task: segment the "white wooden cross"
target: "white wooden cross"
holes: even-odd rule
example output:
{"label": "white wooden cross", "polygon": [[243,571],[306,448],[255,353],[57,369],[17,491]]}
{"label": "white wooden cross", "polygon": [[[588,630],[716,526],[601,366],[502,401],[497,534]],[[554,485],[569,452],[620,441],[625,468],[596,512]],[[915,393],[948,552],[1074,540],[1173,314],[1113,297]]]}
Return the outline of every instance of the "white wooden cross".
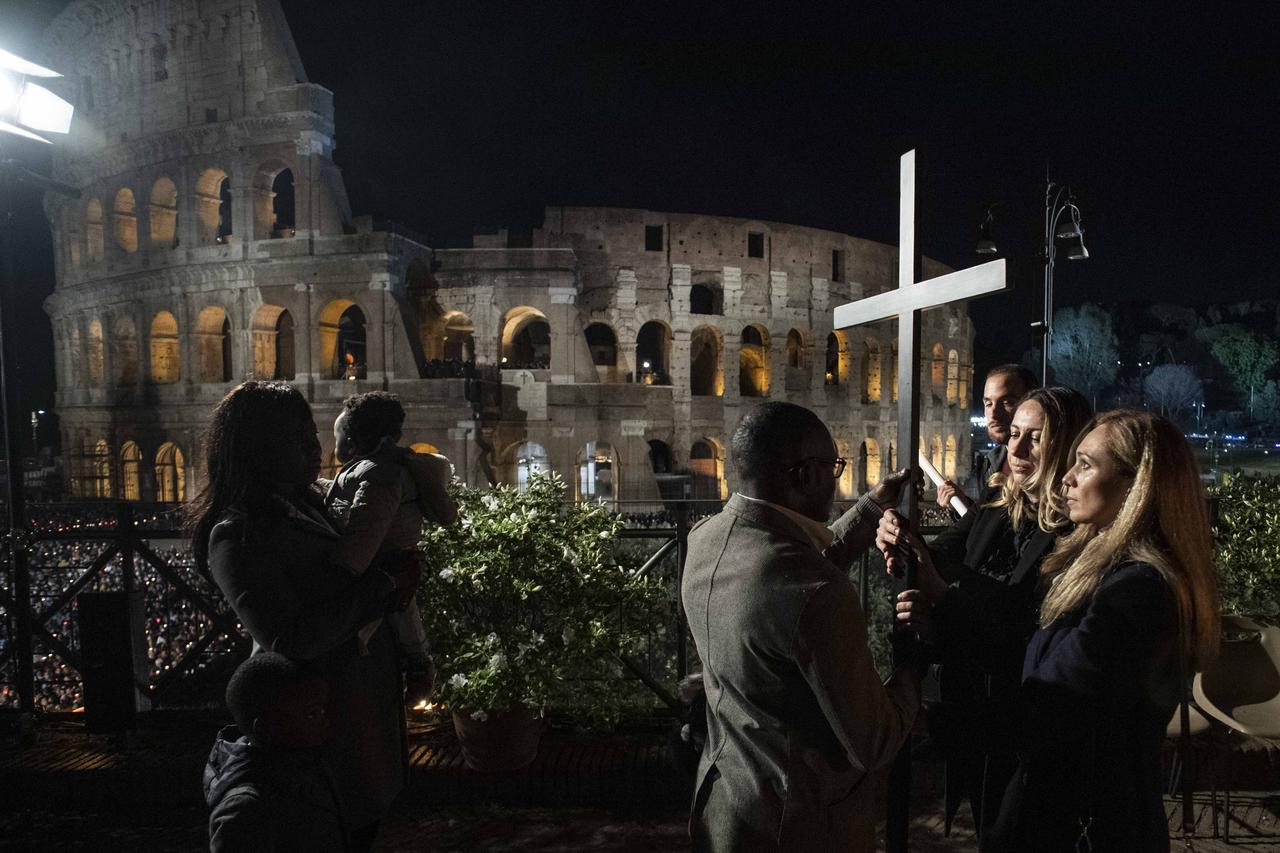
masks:
{"label": "white wooden cross", "polygon": [[[920,361],[919,344],[921,311],[1007,289],[1005,261],[1000,259],[918,283],[919,257],[916,251],[916,151],[912,150],[902,155],[900,162],[899,288],[835,307],[833,327],[842,329],[897,317],[899,322],[898,363],[899,404],[897,438],[897,459],[913,465],[919,453],[920,404],[918,390]],[[919,518],[913,489],[908,489],[902,505],[903,513],[913,525]]]}

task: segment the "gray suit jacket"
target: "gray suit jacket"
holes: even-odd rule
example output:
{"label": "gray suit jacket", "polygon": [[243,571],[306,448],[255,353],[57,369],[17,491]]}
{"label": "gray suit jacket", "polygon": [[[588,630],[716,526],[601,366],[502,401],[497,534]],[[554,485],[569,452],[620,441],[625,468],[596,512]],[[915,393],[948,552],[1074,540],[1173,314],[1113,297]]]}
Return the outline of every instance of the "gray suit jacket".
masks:
{"label": "gray suit jacket", "polygon": [[836,540],[820,554],[799,526],[773,508],[735,495],[721,512],[691,531],[681,596],[703,666],[708,704],[708,738],[699,767],[690,827],[695,849],[715,851],[871,851],[875,821],[873,772],[889,764],[907,736],[919,705],[919,676],[902,670],[882,685],[867,645],[865,620],[856,590],[845,573],[854,559],[872,543],[878,514],[865,497],[832,526]]}

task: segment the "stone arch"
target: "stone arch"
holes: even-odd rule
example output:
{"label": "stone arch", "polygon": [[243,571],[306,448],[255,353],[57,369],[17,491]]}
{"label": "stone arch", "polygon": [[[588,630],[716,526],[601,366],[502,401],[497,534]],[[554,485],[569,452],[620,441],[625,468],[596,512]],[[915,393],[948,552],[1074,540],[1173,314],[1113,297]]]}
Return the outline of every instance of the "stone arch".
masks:
{"label": "stone arch", "polygon": [[196,209],[199,231],[199,244],[206,245],[225,242],[232,234],[232,197],[228,172],[214,166],[202,172],[196,183]]}
{"label": "stone arch", "polygon": [[701,315],[719,315],[723,313],[722,296],[719,290],[707,284],[700,283],[691,285],[689,295],[690,314]]}
{"label": "stone arch", "polygon": [[125,187],[118,190],[114,199],[112,212],[113,234],[116,244],[126,252],[133,253],[138,250],[137,216],[135,196],[130,188]]}
{"label": "stone arch", "polygon": [[176,185],[170,178],[163,176],[156,180],[152,187],[149,201],[150,245],[155,248],[169,249],[178,246],[178,197]]}
{"label": "stone arch", "polygon": [[365,315],[357,303],[350,299],[340,298],[328,302],[321,311],[319,320],[320,362],[322,379],[363,379],[367,376],[366,345],[367,336]]}
{"label": "stone arch", "polygon": [[724,475],[724,453],[720,442],[710,437],[703,437],[692,444],[689,457],[689,470],[692,477],[692,499],[722,501],[727,495],[727,487]]}
{"label": "stone arch", "polygon": [[635,365],[637,382],[649,385],[670,385],[670,367],[671,333],[667,325],[661,321],[651,320],[641,326],[636,341],[636,354]]}
{"label": "stone arch", "polygon": [[860,482],[860,490],[865,491],[876,485],[881,480],[881,458],[879,444],[875,439],[867,437],[862,443],[859,450],[858,471]]}
{"label": "stone arch", "polygon": [[100,438],[95,443],[87,466],[91,483],[91,497],[110,499],[114,497],[112,470],[112,457],[107,440]]}
{"label": "stone arch", "polygon": [[690,341],[690,393],[695,396],[722,396],[724,391],[721,338],[718,330],[710,326],[701,326],[693,331]]}
{"label": "stone arch", "polygon": [[864,344],[861,359],[862,386],[861,391],[863,403],[880,402],[882,395],[882,364],[879,343],[876,338],[866,338]]}
{"label": "stone arch", "polygon": [[120,459],[121,483],[121,499],[135,501],[141,500],[141,478],[140,473],[142,457],[141,450],[135,441],[127,441],[121,446]]}
{"label": "stone arch", "polygon": [[454,362],[471,363],[475,362],[474,323],[466,313],[458,310],[447,312],[443,319],[444,325],[441,352],[444,360]]}
{"label": "stone arch", "polygon": [[829,386],[843,386],[847,384],[849,379],[850,359],[848,338],[845,332],[837,330],[827,334],[824,367],[824,383]]}
{"label": "stone arch", "polygon": [[943,442],[940,434],[936,434],[931,438],[930,445],[931,451],[930,456],[931,462],[938,471],[943,471],[945,466],[943,452]]}
{"label": "stone arch", "polygon": [[652,471],[656,475],[671,475],[674,471],[674,456],[671,448],[666,442],[654,439],[647,442],[649,450],[649,457]]}
{"label": "stone arch", "polygon": [[545,315],[537,309],[527,306],[519,306],[508,311],[504,317],[502,327],[501,365],[508,369],[549,369],[551,356],[551,327]]}
{"label": "stone arch", "polygon": [[255,170],[252,184],[254,221],[253,225],[254,239],[267,239],[294,236],[296,220],[294,183],[294,172],[286,162],[277,158],[272,158],[259,164]]}
{"label": "stone arch", "polygon": [[294,321],[289,311],[281,306],[265,304],[257,309],[251,322],[253,369],[253,376],[263,379],[292,380],[295,375],[295,346]]}
{"label": "stone arch", "polygon": [[185,502],[186,472],[184,453],[174,442],[165,442],[158,448],[155,458],[156,499],[161,502]]}
{"label": "stone arch", "polygon": [[957,350],[951,349],[947,355],[946,372],[946,398],[949,405],[956,405],[959,401],[959,362]]}
{"label": "stone arch", "polygon": [[104,385],[106,380],[105,371],[105,345],[103,325],[97,318],[91,320],[88,326],[88,335],[86,351],[87,361],[88,384],[92,387],[100,387]]}
{"label": "stone arch", "polygon": [[87,201],[85,210],[87,249],[88,261],[92,263],[101,261],[105,253],[105,240],[102,204],[98,198],[91,198]]}
{"label": "stone arch", "polygon": [[138,335],[133,319],[127,316],[118,316],[112,325],[111,350],[111,362],[114,384],[118,386],[137,386],[140,376],[139,363],[140,359]]}
{"label": "stone arch", "polygon": [[935,343],[931,351],[931,386],[935,394],[941,394],[944,387],[945,375],[945,355],[943,345],[939,342]]}
{"label": "stone arch", "polygon": [[231,327],[227,312],[220,306],[212,305],[204,307],[198,314],[195,332],[197,356],[197,379],[201,382],[228,382],[233,378]]}
{"label": "stone arch", "polygon": [[584,330],[584,334],[593,365],[599,368],[616,368],[618,364],[618,349],[617,338],[611,326],[603,322],[594,322],[587,325]]}
{"label": "stone arch", "polygon": [[616,455],[610,443],[593,441],[585,444],[578,453],[576,463],[576,489],[578,499],[584,501],[601,501],[611,503],[615,500],[618,481]]}
{"label": "stone arch", "polygon": [[534,475],[551,473],[552,469],[549,453],[540,443],[526,440],[512,445],[507,454],[508,481],[515,485],[518,491],[525,491],[528,487],[529,481]]}
{"label": "stone arch", "polygon": [[957,459],[957,440],[955,434],[949,434],[946,439],[944,453],[944,467],[940,469],[947,478],[953,479],[956,477]]}
{"label": "stone arch", "polygon": [[768,396],[770,387],[770,338],[767,330],[759,324],[750,324],[741,331],[739,354],[739,391],[741,396],[759,398]]}
{"label": "stone arch", "polygon": [[150,374],[152,382],[158,384],[170,384],[179,381],[181,361],[177,321],[173,314],[165,309],[156,313],[151,321],[149,341],[150,351]]}

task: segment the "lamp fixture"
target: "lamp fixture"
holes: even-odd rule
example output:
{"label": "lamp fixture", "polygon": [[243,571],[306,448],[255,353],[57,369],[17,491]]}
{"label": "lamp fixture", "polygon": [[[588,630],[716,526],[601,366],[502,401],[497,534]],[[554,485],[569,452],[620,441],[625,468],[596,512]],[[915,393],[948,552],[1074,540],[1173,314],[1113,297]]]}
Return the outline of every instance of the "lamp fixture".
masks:
{"label": "lamp fixture", "polygon": [[45,79],[62,77],[58,73],[30,62],[0,49],[0,131],[47,143],[50,142],[36,132],[69,133],[74,108],[72,104],[32,79]]}

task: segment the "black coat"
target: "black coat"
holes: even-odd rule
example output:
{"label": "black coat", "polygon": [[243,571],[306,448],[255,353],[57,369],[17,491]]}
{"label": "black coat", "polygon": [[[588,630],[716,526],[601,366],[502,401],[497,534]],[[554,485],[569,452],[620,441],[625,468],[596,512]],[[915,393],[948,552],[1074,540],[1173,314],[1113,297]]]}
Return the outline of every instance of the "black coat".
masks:
{"label": "black coat", "polygon": [[1165,853],[1170,849],[1162,801],[1161,744],[1179,695],[1176,603],[1159,571],[1147,563],[1133,562],[1120,565],[1105,579],[1087,604],[1035,633],[1027,652],[1016,714],[989,713],[986,720],[973,722],[971,736],[990,735],[1019,751],[1020,763],[985,849],[989,851],[1074,851],[1082,821],[1090,821],[1091,848],[1099,853]]}

